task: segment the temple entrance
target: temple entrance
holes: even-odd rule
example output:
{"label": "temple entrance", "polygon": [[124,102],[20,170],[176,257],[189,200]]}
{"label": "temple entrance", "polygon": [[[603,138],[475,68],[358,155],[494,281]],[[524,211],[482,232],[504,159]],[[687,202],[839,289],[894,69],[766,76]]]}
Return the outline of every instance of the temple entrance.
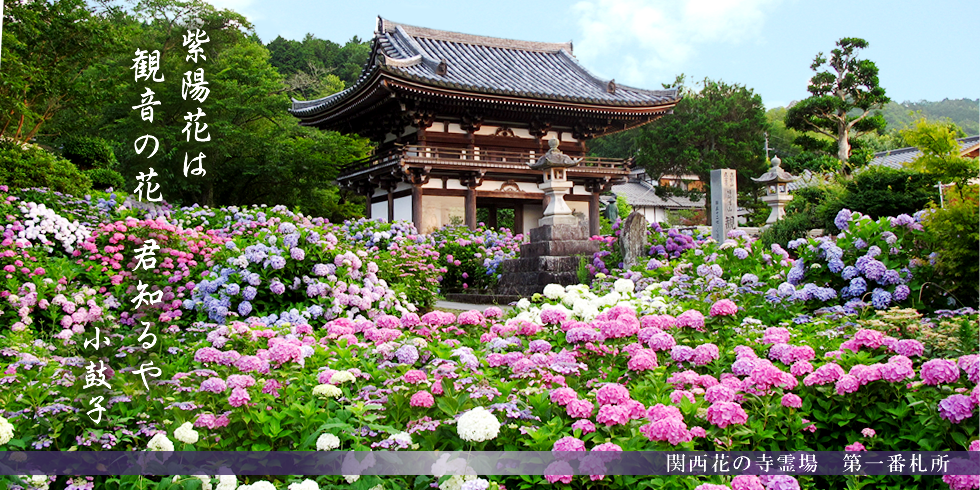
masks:
{"label": "temple entrance", "polygon": [[514,231],[515,214],[516,210],[514,206],[506,207],[501,207],[494,205],[484,207],[478,207],[477,212],[477,221],[483,223],[489,228],[496,230],[504,228]]}

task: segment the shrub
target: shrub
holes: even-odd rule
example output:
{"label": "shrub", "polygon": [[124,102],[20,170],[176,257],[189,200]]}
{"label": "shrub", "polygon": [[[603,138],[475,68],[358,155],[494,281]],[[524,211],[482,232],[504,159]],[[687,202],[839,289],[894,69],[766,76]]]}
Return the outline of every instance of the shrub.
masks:
{"label": "shrub", "polygon": [[62,151],[62,156],[72,162],[80,169],[86,170],[97,169],[113,169],[118,163],[111,147],[107,141],[101,138],[93,137],[73,137],[65,140]]}
{"label": "shrub", "polygon": [[125,184],[125,179],[120,173],[114,170],[106,168],[95,168],[84,172],[92,182],[92,187],[96,189],[103,190],[110,188],[117,189],[122,188]]}
{"label": "shrub", "polygon": [[784,247],[792,240],[806,237],[808,232],[816,226],[812,214],[805,212],[801,212],[788,215],[781,219],[765,230],[763,232],[760,237],[761,241],[767,246],[774,244],[779,244]]}
{"label": "shrub", "polygon": [[59,192],[76,195],[83,195],[91,189],[92,184],[91,180],[69,161],[48,152],[36,145],[30,144],[22,144],[8,140],[0,139],[0,184],[7,185],[13,188],[23,188],[46,187]]}
{"label": "shrub", "polygon": [[976,306],[978,301],[978,289],[977,278],[980,273],[980,252],[977,247],[980,236],[978,225],[980,214],[978,207],[978,186],[974,185],[964,189],[961,196],[955,197],[955,193],[947,193],[949,199],[945,208],[932,207],[933,211],[923,219],[931,249],[936,251],[935,266],[946,290],[965,305]]}
{"label": "shrub", "polygon": [[[896,216],[900,214],[912,214],[926,207],[936,195],[936,177],[912,170],[898,169],[877,166],[867,168],[856,175],[845,187],[845,193],[841,198],[840,209],[846,208],[866,214],[875,219],[886,216]],[[827,210],[836,215],[837,210]]]}

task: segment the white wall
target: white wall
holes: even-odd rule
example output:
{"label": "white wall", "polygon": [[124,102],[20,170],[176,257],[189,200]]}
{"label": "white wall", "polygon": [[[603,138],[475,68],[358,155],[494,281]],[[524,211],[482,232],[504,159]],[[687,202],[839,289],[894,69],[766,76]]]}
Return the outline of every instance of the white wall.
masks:
{"label": "white wall", "polygon": [[412,222],[412,200],[411,196],[405,196],[394,200],[394,220],[398,221],[402,220]]}

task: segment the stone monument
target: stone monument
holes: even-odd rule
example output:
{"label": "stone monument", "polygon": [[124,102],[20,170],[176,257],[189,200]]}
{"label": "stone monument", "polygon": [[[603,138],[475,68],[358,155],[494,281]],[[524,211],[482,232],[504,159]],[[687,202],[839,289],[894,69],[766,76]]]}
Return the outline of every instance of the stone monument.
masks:
{"label": "stone monument", "polygon": [[566,285],[578,283],[579,256],[584,255],[590,256],[599,250],[599,243],[589,240],[588,229],[580,225],[578,218],[574,216],[563,197],[572,187],[573,183],[567,180],[566,169],[576,166],[580,161],[563,154],[558,148],[558,139],[550,139],[549,144],[550,150],[529,166],[543,172],[543,182],[537,187],[544,191],[545,210],[537,228],[529,230],[530,243],[521,244],[521,258],[504,261],[501,265],[502,276],[495,291],[499,295],[516,295],[527,296],[542,292],[545,286],[552,283]]}
{"label": "stone monument", "polygon": [[737,202],[736,171],[732,169],[719,169],[710,171],[712,228],[712,238],[717,242],[721,243],[726,240],[728,232],[737,226]]}
{"label": "stone monument", "polygon": [[639,263],[641,257],[645,256],[649,246],[647,242],[647,222],[645,217],[641,214],[634,211],[627,217],[622,226],[619,241],[620,250],[623,257],[624,267],[628,269]]}

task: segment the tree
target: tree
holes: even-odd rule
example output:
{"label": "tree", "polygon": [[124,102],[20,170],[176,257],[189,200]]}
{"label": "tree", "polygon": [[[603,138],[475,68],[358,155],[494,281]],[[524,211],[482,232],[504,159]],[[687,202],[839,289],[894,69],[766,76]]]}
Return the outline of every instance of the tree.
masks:
{"label": "tree", "polygon": [[[845,163],[851,154],[851,139],[861,134],[884,129],[885,121],[879,113],[871,111],[880,108],[889,101],[884,89],[879,84],[877,67],[872,61],[859,59],[856,55],[857,50],[867,48],[868,44],[865,40],[857,38],[842,38],[837,43],[837,48],[832,50],[830,59],[825,58],[822,52],[817,55],[810,68],[817,73],[810,80],[808,90],[812,96],[788,108],[785,122],[787,128],[827,135],[836,142],[836,157]],[[806,149],[812,149],[816,140],[803,138],[798,143]],[[827,68],[820,72],[826,63]]]}
{"label": "tree", "polygon": [[915,122],[910,128],[905,129],[901,133],[907,144],[917,147],[922,151],[922,155],[912,162],[911,166],[915,169],[925,173],[937,176],[941,182],[956,184],[955,189],[960,193],[968,185],[968,181],[978,177],[978,162],[976,158],[968,158],[961,156],[959,143],[956,138],[962,134],[962,130],[951,122],[935,121],[930,121],[923,117]]}
{"label": "tree", "polygon": [[4,14],[7,19],[2,34],[2,83],[0,87],[0,135],[22,142],[27,142],[38,136],[42,128],[61,111],[73,107],[85,106],[92,89],[83,76],[89,66],[103,57],[111,54],[121,46],[122,25],[115,22],[121,13],[116,9],[108,9],[99,13],[89,10],[84,0],[29,0],[9,3]]}
{"label": "tree", "polygon": [[710,181],[710,170],[728,168],[737,170],[738,186],[742,189],[757,188],[756,184],[748,178],[763,174],[767,167],[764,155],[764,134],[768,126],[761,97],[752,90],[738,84],[730,85],[720,81],[703,80],[700,92],[683,88],[684,76],[680,75],[675,83],[680,86],[684,98],[675,106],[674,113],[641,128],[636,143],[638,150],[637,163],[644,166],[649,176],[696,174],[705,185]]}

